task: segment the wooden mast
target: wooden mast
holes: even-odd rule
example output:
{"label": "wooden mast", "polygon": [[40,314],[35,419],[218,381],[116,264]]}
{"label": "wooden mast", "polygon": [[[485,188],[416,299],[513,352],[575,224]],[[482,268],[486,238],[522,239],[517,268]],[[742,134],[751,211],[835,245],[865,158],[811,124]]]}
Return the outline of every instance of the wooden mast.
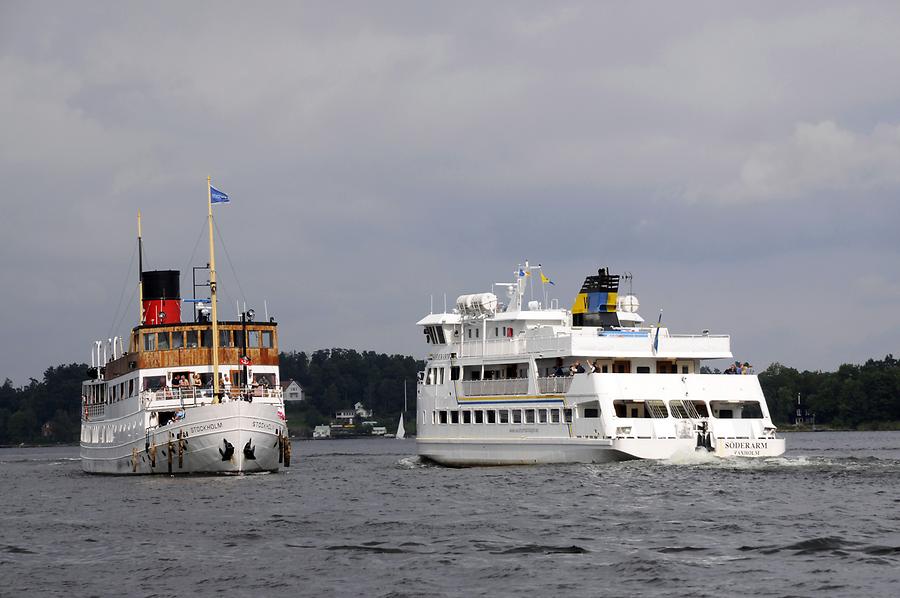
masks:
{"label": "wooden mast", "polygon": [[213,222],[213,218],[211,204],[211,177],[208,177],[208,209],[210,268],[211,318],[212,316],[212,350],[213,372],[213,403],[219,402],[220,391],[219,390],[219,364],[218,345],[219,337],[218,332],[216,286],[216,271],[214,251]]}

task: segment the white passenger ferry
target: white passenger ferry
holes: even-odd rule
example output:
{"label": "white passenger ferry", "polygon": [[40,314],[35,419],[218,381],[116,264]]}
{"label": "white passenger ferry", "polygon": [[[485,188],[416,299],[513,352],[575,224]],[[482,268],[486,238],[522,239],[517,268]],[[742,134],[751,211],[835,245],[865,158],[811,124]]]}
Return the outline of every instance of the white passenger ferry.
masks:
{"label": "white passenger ferry", "polygon": [[[493,285],[505,290],[505,304],[492,292],[459,296],[452,312],[430,314],[419,321],[431,350],[417,387],[417,443],[419,455],[439,463],[454,466],[578,462],[604,462],[629,459],[668,459],[680,452],[705,451],[719,456],[768,457],[783,454],[786,445],[776,434],[756,375],[700,374],[702,360],[733,358],[729,336],[704,333],[693,335],[673,334],[658,322],[648,326],[638,312],[639,301],[633,294],[619,295],[620,277],[602,269],[587,278],[570,311],[548,302],[544,291],[549,280],[539,268],[527,265],[516,270],[514,282]],[[537,275],[543,301],[523,299]]]}
{"label": "white passenger ferry", "polygon": [[[209,280],[210,298],[198,304],[199,310],[193,309],[195,321],[181,322],[180,272],[176,271],[143,271],[142,256],[139,260],[140,322],[127,337],[94,342],[89,377],[82,385],[81,463],[85,472],[113,474],[190,473],[235,473],[271,471],[290,465],[291,447],[288,437],[278,365],[277,326],[274,321],[255,322],[253,310],[245,310],[236,321],[218,322],[216,277],[211,203],[214,190],[210,185],[209,225],[210,245]],[[143,252],[138,214],[139,256]]]}

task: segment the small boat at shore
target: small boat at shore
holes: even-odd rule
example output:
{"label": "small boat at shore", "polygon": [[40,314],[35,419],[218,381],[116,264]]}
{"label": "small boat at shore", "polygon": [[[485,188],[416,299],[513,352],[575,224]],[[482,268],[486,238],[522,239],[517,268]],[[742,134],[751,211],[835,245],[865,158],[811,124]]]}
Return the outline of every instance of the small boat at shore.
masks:
{"label": "small boat at shore", "polygon": [[[661,320],[649,326],[638,313],[639,300],[631,293],[619,297],[620,276],[603,269],[586,279],[570,310],[560,308],[555,300],[547,302],[546,287],[550,280],[540,268],[526,264],[516,269],[514,282],[494,284],[505,290],[505,303],[493,291],[459,296],[454,311],[430,314],[419,321],[430,349],[424,372],[420,372],[417,388],[417,445],[420,456],[451,466],[581,462],[595,463],[631,459],[669,459],[681,452],[700,451],[722,457],[769,457],[784,454],[786,442],[777,435],[756,374],[735,375],[705,373],[700,364],[705,360],[733,358],[728,335],[670,333]],[[544,301],[523,300],[528,283],[539,276]]]}
{"label": "small boat at shore", "polygon": [[182,303],[179,270],[144,271],[140,213],[138,219],[139,289],[140,320],[127,337],[96,341],[92,347],[92,365],[82,386],[81,464],[85,472],[109,474],[243,473],[276,471],[290,465],[291,451],[280,381],[277,325],[274,319],[256,322],[254,310],[245,310],[236,321],[218,321],[212,204],[227,203],[229,198],[208,183],[209,256],[209,298],[192,304],[193,321],[182,321]]}

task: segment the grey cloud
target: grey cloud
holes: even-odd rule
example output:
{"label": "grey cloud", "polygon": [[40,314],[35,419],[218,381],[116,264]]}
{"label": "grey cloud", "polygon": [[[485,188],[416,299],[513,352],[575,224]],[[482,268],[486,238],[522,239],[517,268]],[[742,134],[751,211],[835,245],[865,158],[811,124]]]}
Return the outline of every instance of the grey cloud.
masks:
{"label": "grey cloud", "polygon": [[[569,304],[584,276],[601,264],[634,272],[648,319],[662,306],[673,329],[710,327],[735,333],[735,346],[759,365],[773,358],[804,367],[827,367],[896,350],[895,318],[883,291],[900,284],[896,168],[899,82],[889,74],[900,55],[898,10],[890,4],[848,7],[841,3],[762,3],[740,7],[713,2],[666,7],[655,4],[537,3],[374,4],[275,3],[253,8],[239,3],[61,3],[51,6],[9,2],[0,7],[0,174],[5,184],[0,232],[0,266],[7,284],[0,324],[4,338],[23,339],[0,353],[8,375],[20,382],[49,364],[85,358],[91,339],[128,331],[134,305],[116,310],[134,243],[134,214],[143,208],[149,266],[182,268],[206,262],[203,240],[193,261],[188,259],[203,228],[206,175],[234,197],[216,216],[241,284],[220,254],[226,313],[244,296],[258,311],[265,299],[281,323],[284,349],[350,346],[423,355],[421,336],[413,325],[434,297],[437,305],[506,277],[524,257],[545,264],[560,303]],[[864,309],[866,324],[852,328],[826,325],[850,298]]]}

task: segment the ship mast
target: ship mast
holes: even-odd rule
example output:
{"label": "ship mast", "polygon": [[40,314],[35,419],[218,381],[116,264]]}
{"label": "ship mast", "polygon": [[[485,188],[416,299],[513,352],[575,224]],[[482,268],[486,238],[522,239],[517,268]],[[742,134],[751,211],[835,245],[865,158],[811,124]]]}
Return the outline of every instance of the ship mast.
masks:
{"label": "ship mast", "polygon": [[143,278],[142,255],[142,239],[141,216],[140,210],[138,210],[138,215],[137,219],[138,227],[138,242],[139,264],[139,276],[138,297],[139,313],[138,326],[143,325],[144,318],[143,305]]}
{"label": "ship mast", "polygon": [[213,218],[211,204],[211,177],[208,177],[208,213],[209,235],[209,245],[210,261],[209,266],[210,282],[212,329],[212,350],[213,372],[213,403],[219,402],[219,363],[218,348],[219,334],[218,336],[216,285],[216,271],[214,251],[213,222]]}

